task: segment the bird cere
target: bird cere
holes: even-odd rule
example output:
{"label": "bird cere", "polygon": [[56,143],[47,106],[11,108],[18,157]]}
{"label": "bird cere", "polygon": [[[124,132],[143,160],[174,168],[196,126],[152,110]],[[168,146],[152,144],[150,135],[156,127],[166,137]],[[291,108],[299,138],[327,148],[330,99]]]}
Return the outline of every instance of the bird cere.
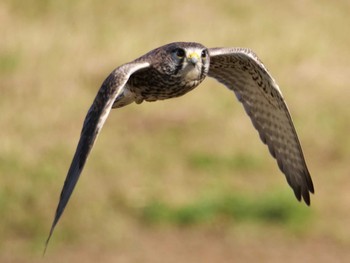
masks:
{"label": "bird cere", "polygon": [[85,118],[79,141],[60,196],[59,202],[47,241],[45,249],[75,187],[92,147],[112,108],[119,108],[135,102],[164,100],[181,96],[194,89],[208,76],[214,78],[231,90],[243,105],[262,141],[267,145],[271,155],[275,158],[280,169],[284,174],[296,197],[299,201],[304,200],[306,204],[310,205],[310,193],[314,193],[313,184],[303,154],[301,146],[288,109],[281,92],[277,84],[260,60],[251,50],[243,48],[207,48],[199,43],[189,42],[175,42],[157,48],[140,57],[113,70],[103,83],[96,96]]}

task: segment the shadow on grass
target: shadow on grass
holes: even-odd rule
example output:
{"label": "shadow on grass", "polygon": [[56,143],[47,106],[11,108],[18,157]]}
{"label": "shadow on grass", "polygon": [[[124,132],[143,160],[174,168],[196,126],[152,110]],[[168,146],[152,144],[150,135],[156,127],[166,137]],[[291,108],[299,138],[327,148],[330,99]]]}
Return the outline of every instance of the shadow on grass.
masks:
{"label": "shadow on grass", "polygon": [[252,197],[235,194],[219,196],[210,199],[206,198],[198,200],[192,203],[181,206],[172,206],[163,202],[157,201],[150,201],[141,211],[140,218],[146,222],[152,224],[166,224],[184,226],[213,223],[218,222],[245,222],[269,224],[275,224],[284,225],[293,229],[302,227],[311,219],[311,211],[305,206],[295,201],[290,195],[279,193],[265,195],[256,197]]}

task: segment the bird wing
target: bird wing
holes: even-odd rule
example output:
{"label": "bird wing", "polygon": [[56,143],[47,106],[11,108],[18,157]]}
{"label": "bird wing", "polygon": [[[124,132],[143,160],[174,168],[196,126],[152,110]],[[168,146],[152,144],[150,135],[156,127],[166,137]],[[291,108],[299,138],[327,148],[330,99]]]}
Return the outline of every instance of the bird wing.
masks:
{"label": "bird wing", "polygon": [[210,66],[208,76],[213,77],[234,92],[239,101],[242,103],[254,126],[258,131],[261,139],[268,147],[271,154],[277,161],[279,167],[286,177],[287,181],[294,191],[296,197],[300,202],[303,197],[306,204],[310,205],[310,197],[309,192],[314,193],[313,184],[303,155],[301,146],[288,109],[278,85],[258,58],[251,50],[242,48],[214,48],[209,49],[210,61]]}
{"label": "bird wing", "polygon": [[142,69],[149,67],[149,62],[130,62],[132,63],[125,64],[117,68],[106,78],[98,92],[86,116],[81,133],[80,139],[78,145],[62,189],[59,202],[46,244],[45,250],[55,227],[61,216],[67,204],[77,182],[90,152],[99,133],[106,120],[116,98],[122,93],[127,82],[132,74]]}

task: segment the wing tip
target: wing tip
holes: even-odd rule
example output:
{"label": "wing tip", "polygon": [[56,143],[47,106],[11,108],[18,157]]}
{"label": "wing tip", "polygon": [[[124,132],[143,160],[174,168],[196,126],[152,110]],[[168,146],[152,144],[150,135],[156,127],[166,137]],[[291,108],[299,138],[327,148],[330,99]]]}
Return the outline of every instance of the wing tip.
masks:
{"label": "wing tip", "polygon": [[57,223],[57,220],[55,215],[55,218],[50,230],[47,240],[46,240],[42,256],[44,257],[46,253],[48,246],[50,240],[54,230]]}
{"label": "wing tip", "polygon": [[302,192],[300,188],[294,189],[296,188],[293,188],[295,196],[299,202],[300,202],[304,201],[307,206],[310,206],[311,202],[310,196],[310,192],[307,190]]}
{"label": "wing tip", "polygon": [[314,188],[312,180],[310,175],[308,171],[307,170],[304,174],[303,172],[303,178],[304,178],[303,182],[296,185],[297,184],[291,184],[291,182],[289,180],[288,182],[293,189],[295,195],[299,202],[300,201],[301,203],[302,199],[306,204],[306,205],[309,206],[311,205],[311,201],[310,194],[314,194]]}

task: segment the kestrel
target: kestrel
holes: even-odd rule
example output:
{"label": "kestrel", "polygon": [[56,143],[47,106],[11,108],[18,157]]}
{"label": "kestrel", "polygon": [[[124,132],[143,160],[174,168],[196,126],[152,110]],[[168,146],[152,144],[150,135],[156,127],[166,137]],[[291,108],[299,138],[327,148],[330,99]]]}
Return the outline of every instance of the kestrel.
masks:
{"label": "kestrel", "polygon": [[181,96],[194,89],[204,80],[206,76],[213,77],[235,93],[238,100],[242,103],[254,126],[258,131],[261,139],[268,147],[271,154],[277,161],[279,168],[285,175],[288,183],[294,191],[296,197],[300,202],[303,198],[306,204],[310,205],[310,197],[309,192],[314,193],[313,184],[303,154],[300,143],[285,101],[277,84],[255,53],[245,48],[207,48],[201,44],[190,42],[175,42],[157,48],[140,57],[113,70],[103,83],[96,96],[86,116],[78,145],[62,189],[59,202],[46,245],[47,246],[54,229],[62,214],[67,204],[77,182],[96,139],[112,108],[120,108],[134,102],[139,104],[145,101],[153,101],[173,98]]}

